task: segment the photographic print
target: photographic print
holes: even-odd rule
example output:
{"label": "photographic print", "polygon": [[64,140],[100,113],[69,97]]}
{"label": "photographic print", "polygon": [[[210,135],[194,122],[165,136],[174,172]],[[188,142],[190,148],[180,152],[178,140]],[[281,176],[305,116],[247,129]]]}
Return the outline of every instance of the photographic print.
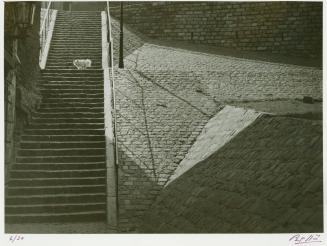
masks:
{"label": "photographic print", "polygon": [[[4,170],[5,234],[29,234],[162,233],[166,234],[280,233],[295,234],[290,243],[320,242],[319,235],[324,232],[323,219],[323,97],[322,86],[323,2],[285,1],[244,2],[214,1],[185,2],[181,1],[83,1],[4,1],[4,85],[5,159]],[[295,233],[311,233],[312,237],[303,239]]]}

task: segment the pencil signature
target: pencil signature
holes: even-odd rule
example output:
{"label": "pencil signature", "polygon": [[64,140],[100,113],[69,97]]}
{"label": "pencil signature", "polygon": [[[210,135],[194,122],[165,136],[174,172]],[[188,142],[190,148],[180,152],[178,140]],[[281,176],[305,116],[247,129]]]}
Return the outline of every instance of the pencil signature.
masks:
{"label": "pencil signature", "polygon": [[9,241],[12,243],[16,242],[14,241],[24,240],[24,237],[20,235],[15,234],[17,235],[12,235],[9,237]]}
{"label": "pencil signature", "polygon": [[310,234],[306,235],[296,234],[289,239],[289,241],[294,243],[295,244],[300,244],[317,243],[322,242],[321,238],[319,234]]}

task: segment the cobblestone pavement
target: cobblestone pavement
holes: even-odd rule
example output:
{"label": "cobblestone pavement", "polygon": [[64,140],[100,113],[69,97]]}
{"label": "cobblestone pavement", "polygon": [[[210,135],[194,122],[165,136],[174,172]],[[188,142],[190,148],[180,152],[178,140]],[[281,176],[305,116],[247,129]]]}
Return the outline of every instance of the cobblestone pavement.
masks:
{"label": "cobblestone pavement", "polygon": [[165,186],[168,186],[173,180],[177,179],[194,166],[200,162],[206,159],[227,143],[231,141],[233,137],[237,136],[243,130],[254,122],[257,118],[261,116],[261,113],[250,109],[238,108],[230,106],[225,106],[222,110],[209,120],[202,130],[201,134],[197,138],[183,160],[179,164],[169,179]]}
{"label": "cobblestone pavement", "polygon": [[157,200],[147,212],[144,217],[144,223],[141,231],[149,233],[200,233],[263,233],[318,232],[323,231],[323,217],[322,122],[267,115],[258,119],[215,153],[169,184],[160,194]]}
{"label": "cobblestone pavement", "polygon": [[221,109],[222,105],[232,102],[245,102],[284,99],[300,99],[304,96],[310,96],[316,99],[322,99],[322,70],[313,68],[257,61],[203,53],[145,43],[125,57],[125,69],[116,69],[116,81],[117,134],[119,153],[119,187],[120,225],[127,230],[136,230],[142,219],[144,213],[154,201],[159,192],[177,167],[207,122]]}
{"label": "cobblestone pavement", "polygon": [[[301,98],[304,96],[310,96],[318,99],[322,99],[322,70],[315,68],[265,62],[224,56],[214,55],[161,46],[150,44],[146,44],[125,58],[125,67],[131,69],[141,71],[146,75],[168,86],[177,85],[188,91],[198,91],[210,96],[219,102],[285,99]],[[194,85],[192,89],[190,84]],[[188,88],[184,88],[187,84]]]}

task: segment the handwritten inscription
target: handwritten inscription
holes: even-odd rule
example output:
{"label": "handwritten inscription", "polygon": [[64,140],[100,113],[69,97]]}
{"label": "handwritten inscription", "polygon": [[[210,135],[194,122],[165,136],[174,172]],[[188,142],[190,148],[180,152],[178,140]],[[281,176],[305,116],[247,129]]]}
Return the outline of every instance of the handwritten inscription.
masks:
{"label": "handwritten inscription", "polygon": [[20,235],[12,235],[9,237],[9,241],[12,243],[16,242],[17,241],[24,240],[24,237]]}
{"label": "handwritten inscription", "polygon": [[317,243],[322,242],[322,241],[319,234],[310,234],[306,235],[296,234],[289,239],[289,241],[294,243],[295,244],[300,244]]}

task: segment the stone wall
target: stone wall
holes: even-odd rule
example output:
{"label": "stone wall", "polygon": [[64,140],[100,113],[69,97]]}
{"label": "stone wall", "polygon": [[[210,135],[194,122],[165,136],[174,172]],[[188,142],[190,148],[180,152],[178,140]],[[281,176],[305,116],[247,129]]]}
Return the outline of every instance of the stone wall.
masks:
{"label": "stone wall", "polygon": [[[322,52],[322,3],[318,2],[313,3],[305,2],[195,2],[150,2],[146,3],[142,2],[134,3],[130,2],[124,4],[124,23],[141,32],[150,38],[158,39],[188,41],[198,44],[212,45],[218,47],[231,48],[244,51],[263,51],[297,56],[310,57],[320,57]],[[111,13],[119,19],[120,11],[119,3],[111,3]]]}
{"label": "stone wall", "polygon": [[17,39],[14,38],[14,26],[13,17],[10,10],[12,9],[15,3],[6,3],[5,6],[4,30],[5,44],[5,71],[4,75],[5,87],[5,129],[6,133],[5,140],[6,143],[5,150],[6,174],[8,165],[13,162],[16,141],[23,130],[24,126],[28,123],[35,108],[37,108],[40,102],[41,98],[37,88],[38,79],[40,70],[39,67],[39,41],[40,19],[40,4],[36,2],[36,8],[33,25],[27,29],[26,33]]}
{"label": "stone wall", "polygon": [[16,102],[16,115],[17,121],[16,130],[18,135],[22,131],[24,126],[29,123],[31,116],[32,112],[39,106],[41,99],[40,94],[38,90],[38,81],[40,73],[39,61],[40,43],[39,35],[40,25],[40,7],[36,11],[34,24],[28,29],[26,37],[18,42],[18,55],[21,62],[17,69],[17,79]]}

